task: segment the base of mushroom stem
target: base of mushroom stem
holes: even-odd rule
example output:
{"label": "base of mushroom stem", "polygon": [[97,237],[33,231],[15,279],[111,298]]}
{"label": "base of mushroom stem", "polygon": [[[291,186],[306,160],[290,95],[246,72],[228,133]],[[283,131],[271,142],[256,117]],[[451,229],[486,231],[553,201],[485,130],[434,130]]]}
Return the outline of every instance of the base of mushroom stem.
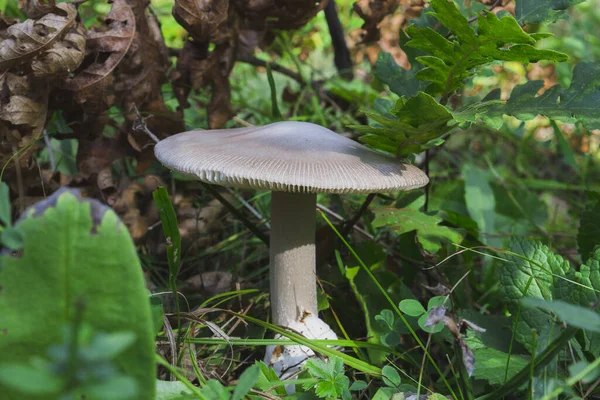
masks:
{"label": "base of mushroom stem", "polygon": [[[300,345],[271,345],[266,347],[266,353],[264,361],[269,367],[273,368],[279,378],[284,380],[294,376],[301,370],[307,359],[315,356],[315,353],[308,347]],[[310,339],[337,340],[337,336],[327,324],[316,316],[305,312],[303,317],[300,321],[295,321],[288,326],[292,332],[300,334]],[[286,339],[284,336],[277,334],[274,339]],[[287,388],[289,393],[291,388]]]}

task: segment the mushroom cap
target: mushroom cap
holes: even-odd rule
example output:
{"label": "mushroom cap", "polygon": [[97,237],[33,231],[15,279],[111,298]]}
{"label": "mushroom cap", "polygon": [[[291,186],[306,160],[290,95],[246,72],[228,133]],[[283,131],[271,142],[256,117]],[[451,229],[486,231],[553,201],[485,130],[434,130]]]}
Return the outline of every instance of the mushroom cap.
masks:
{"label": "mushroom cap", "polygon": [[415,167],[379,153],[321,126],[305,122],[285,121],[262,126],[230,129],[189,131],[171,136],[159,142],[155,147],[155,154],[159,161],[172,170],[205,182],[232,187],[306,193],[366,193],[408,190],[424,186],[429,182],[425,173]]}

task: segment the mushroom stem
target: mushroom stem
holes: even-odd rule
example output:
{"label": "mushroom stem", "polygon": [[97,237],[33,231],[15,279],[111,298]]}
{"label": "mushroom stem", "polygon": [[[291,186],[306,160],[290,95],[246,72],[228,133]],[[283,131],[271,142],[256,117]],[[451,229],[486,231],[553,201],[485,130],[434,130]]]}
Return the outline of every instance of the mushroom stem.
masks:
{"label": "mushroom stem", "polygon": [[316,317],[318,313],[317,302],[315,256],[315,222],[316,194],[304,194],[273,191],[271,204],[270,269],[270,282],[271,304],[274,325],[289,326],[303,316],[304,312],[308,312]]}

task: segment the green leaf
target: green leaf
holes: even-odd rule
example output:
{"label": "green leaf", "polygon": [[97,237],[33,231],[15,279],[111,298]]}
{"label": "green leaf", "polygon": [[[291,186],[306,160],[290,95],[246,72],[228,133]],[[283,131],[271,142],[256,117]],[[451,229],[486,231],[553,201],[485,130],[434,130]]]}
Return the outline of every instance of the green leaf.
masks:
{"label": "green leaf", "polygon": [[406,314],[414,317],[418,317],[425,313],[426,311],[419,301],[411,299],[404,299],[399,304],[399,308],[402,312]]}
{"label": "green leaf", "polygon": [[516,0],[515,11],[518,21],[522,23],[534,23],[538,24],[552,22],[556,21],[558,19],[566,16],[565,10],[570,7],[585,1],[586,0]]}
{"label": "green leaf", "polygon": [[496,217],[495,208],[495,199],[493,191],[489,183],[490,176],[489,172],[476,167],[469,163],[464,163],[461,172],[465,185],[465,201],[470,217],[477,222],[480,234],[480,240],[490,245],[498,245],[492,238],[492,242],[484,235],[494,233]]}
{"label": "green leaf", "polygon": [[180,381],[166,381],[156,380],[156,387],[157,395],[156,400],[174,400],[193,399],[197,399],[188,388]]}
{"label": "green leaf", "polygon": [[426,52],[430,55],[417,57],[417,61],[426,67],[416,74],[417,79],[430,82],[427,93],[449,95],[462,86],[464,80],[472,75],[476,67],[498,60],[505,61],[516,61],[525,63],[543,60],[565,61],[569,58],[564,54],[549,50],[541,50],[534,47],[537,37],[527,34],[512,16],[506,15],[499,19],[496,15],[488,11],[478,15],[477,33],[473,29],[466,18],[461,14],[454,3],[446,0],[431,0],[430,7],[434,11],[429,13],[437,19],[441,24],[452,32],[454,37],[451,41],[429,27],[422,28],[411,25],[406,30],[411,39],[406,45]]}
{"label": "green leaf", "polygon": [[411,97],[416,95],[419,91],[424,90],[426,85],[421,81],[415,79],[416,68],[407,70],[399,66],[394,60],[391,54],[381,51],[375,65],[374,73],[375,77],[383,83],[388,85],[391,91],[401,97]]}
{"label": "green leaf", "polygon": [[153,193],[153,198],[159,211],[163,229],[167,244],[167,255],[170,272],[170,276],[173,280],[178,274],[181,257],[181,239],[176,215],[171,201],[167,191],[164,187],[158,187]]}
{"label": "green leaf", "polygon": [[569,144],[562,133],[561,129],[558,126],[554,120],[551,120],[551,126],[553,127],[555,138],[556,136],[558,150],[565,164],[569,165],[577,174],[581,175],[581,169],[577,163],[574,153]]}
{"label": "green leaf", "polygon": [[577,242],[579,249],[579,253],[584,261],[588,259],[594,250],[595,246],[600,245],[600,193],[588,192],[584,210],[580,218],[579,229],[577,236]]}
{"label": "green leaf", "polygon": [[511,378],[528,364],[528,359],[520,355],[512,354],[509,358],[509,354],[493,348],[485,346],[476,336],[470,336],[464,339],[471,350],[472,350],[476,360],[473,375],[474,378],[486,380],[491,384],[496,385],[504,383],[504,379],[507,362],[508,364],[508,372],[507,379]]}
{"label": "green leaf", "polygon": [[131,332],[114,332],[109,334],[101,333],[97,333],[94,337],[89,347],[81,350],[86,360],[96,362],[112,360],[130,346],[135,340],[135,335]]}
{"label": "green leaf", "polygon": [[553,253],[548,247],[538,242],[528,240],[524,238],[515,237],[510,241],[509,248],[512,253],[506,257],[506,262],[499,263],[501,289],[507,302],[507,306],[514,318],[519,315],[514,334],[516,339],[531,352],[533,351],[531,340],[532,330],[536,329],[538,336],[538,349],[542,351],[553,338],[557,330],[553,329],[552,316],[546,311],[528,308],[521,308],[520,301],[527,296],[540,299],[553,300],[553,290],[554,282],[559,280],[565,276],[570,267],[569,263]]}
{"label": "green leaf", "polygon": [[560,319],[568,324],[576,327],[594,332],[600,332],[600,315],[590,309],[570,304],[560,300],[549,301],[537,298],[526,298],[521,301],[524,306],[531,307],[537,307],[552,312]]}
{"label": "green leaf", "polygon": [[5,226],[11,225],[11,206],[10,202],[9,189],[8,185],[4,182],[0,182],[0,222]]}
{"label": "green leaf", "polygon": [[429,312],[426,313],[419,317],[418,322],[419,327],[424,331],[428,333],[437,333],[441,332],[444,328],[444,324],[443,322],[439,322],[436,324],[432,326],[425,326],[425,324],[429,315]]}
{"label": "green leaf", "polygon": [[398,387],[401,383],[401,379],[399,374],[397,370],[393,366],[387,365],[382,368],[382,377],[384,384],[390,387]]}
{"label": "green leaf", "polygon": [[[342,397],[344,392],[348,391],[349,383],[349,379],[344,375],[343,362],[339,357],[333,357],[327,361],[312,358],[307,361],[306,368],[312,376],[319,378],[316,384],[315,393],[322,398],[338,398]],[[310,388],[312,384],[307,387]]]}
{"label": "green leaf", "polygon": [[394,314],[391,310],[387,309],[383,309],[378,315],[375,315],[375,320],[379,322],[383,326],[391,331],[394,327],[394,321],[395,319]]}
{"label": "green leaf", "polygon": [[402,157],[418,153],[432,146],[431,142],[448,132],[452,128],[447,124],[453,118],[451,113],[431,96],[421,91],[415,96],[408,99],[403,97],[397,100],[393,107],[385,115],[380,112],[365,112],[371,121],[372,126],[353,125],[349,127],[361,133],[366,134],[358,139],[369,147],[394,153]]}
{"label": "green leaf", "polygon": [[158,334],[162,330],[164,322],[164,312],[163,303],[161,298],[157,296],[150,296],[150,302],[155,334]]}
{"label": "green leaf", "polygon": [[474,121],[481,119],[491,127],[498,128],[503,124],[501,115],[509,115],[524,121],[532,119],[538,115],[542,115],[565,122],[580,122],[588,129],[600,129],[600,109],[595,106],[600,100],[600,63],[586,62],[580,62],[575,66],[571,85],[566,90],[560,85],[552,86],[540,95],[536,95],[544,86],[543,81],[529,81],[524,84],[516,86],[511,93],[510,98],[505,102],[500,102],[496,100],[484,101],[475,107],[469,106],[459,110],[454,115],[460,121]]}
{"label": "green leaf", "polygon": [[[18,392],[33,395],[56,395],[61,389],[63,385],[63,381],[58,376],[54,375],[46,368],[36,368],[32,366],[21,364],[12,364],[4,363],[0,365],[0,384],[6,387],[14,389]],[[24,399],[21,393],[20,397],[12,397],[15,399]]]}
{"label": "green leaf", "polygon": [[[134,343],[114,359],[123,374],[132,377],[139,385],[138,400],[153,399],[155,390],[154,337],[148,297],[140,264],[134,244],[126,228],[113,211],[95,200],[82,199],[74,192],[63,189],[25,211],[15,226],[24,234],[23,252],[18,256],[2,255],[1,259],[3,268],[0,272],[0,330],[6,333],[0,336],[0,351],[3,363],[25,362],[32,357],[46,354],[49,346],[63,341],[63,326],[72,323],[76,302],[83,301],[84,308],[81,322],[100,332],[132,331],[136,338]],[[0,384],[3,400],[24,399],[22,395]],[[39,334],[40,325],[44,327],[43,334]]]}
{"label": "green leaf", "polygon": [[18,250],[22,248],[24,242],[23,233],[18,229],[14,227],[9,226],[0,232],[0,242],[4,248],[5,247],[11,250]]}
{"label": "green leaf", "polygon": [[385,226],[400,234],[413,231],[417,231],[417,236],[418,240],[425,250],[431,253],[435,253],[440,250],[442,243],[461,243],[463,238],[461,234],[454,229],[444,226],[438,225],[444,220],[436,215],[429,215],[416,210],[410,209],[381,208],[374,210],[375,218],[372,223],[374,227],[380,227]]}
{"label": "green leaf", "polygon": [[230,400],[241,400],[245,398],[246,394],[248,394],[258,380],[260,373],[260,369],[258,365],[252,365],[243,372],[239,379],[232,396]]}
{"label": "green leaf", "polygon": [[597,302],[600,297],[600,247],[597,247],[595,251],[591,254],[586,263],[581,266],[578,271],[572,267],[568,272],[565,279],[558,280],[555,285],[555,298],[573,304],[588,308]]}
{"label": "green leaf", "polygon": [[139,385],[135,380],[127,376],[114,376],[105,381],[97,384],[87,386],[83,389],[76,392],[76,398],[82,398],[92,400],[130,400],[139,393]]}

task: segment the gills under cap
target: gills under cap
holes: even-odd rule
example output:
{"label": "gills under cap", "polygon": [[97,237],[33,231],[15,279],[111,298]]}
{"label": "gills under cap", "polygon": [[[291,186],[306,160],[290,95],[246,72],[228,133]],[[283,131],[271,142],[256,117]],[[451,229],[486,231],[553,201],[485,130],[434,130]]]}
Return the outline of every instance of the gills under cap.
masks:
{"label": "gills under cap", "polygon": [[286,121],[269,124],[265,126],[204,131],[200,130],[180,133],[163,140],[156,145],[155,154],[159,161],[171,169],[206,182],[225,186],[305,193],[366,193],[408,190],[424,186],[428,181],[427,175],[417,168],[376,152],[354,141],[318,125],[302,122]]}

